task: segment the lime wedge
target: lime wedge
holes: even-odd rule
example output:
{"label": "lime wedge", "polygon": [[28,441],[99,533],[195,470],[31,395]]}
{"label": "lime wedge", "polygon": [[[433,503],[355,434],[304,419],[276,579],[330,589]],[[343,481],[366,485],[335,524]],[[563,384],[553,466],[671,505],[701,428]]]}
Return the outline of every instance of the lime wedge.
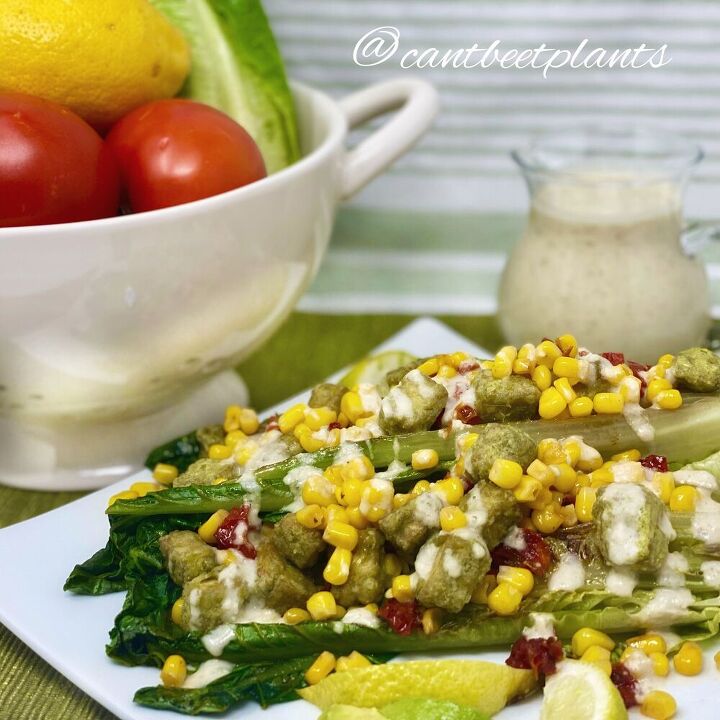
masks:
{"label": "lime wedge", "polygon": [[364,383],[377,384],[383,380],[387,372],[412,362],[416,359],[414,355],[404,351],[390,350],[368,357],[356,363],[339,382],[349,388]]}
{"label": "lime wedge", "polygon": [[544,691],[544,698],[541,713],[541,720],[608,720],[628,720],[628,714],[620,694],[607,675],[602,670],[590,663],[573,660],[565,660],[560,665],[557,673],[548,678]]}
{"label": "lime wedge", "polygon": [[471,707],[490,716],[502,709],[511,699],[528,694],[536,687],[536,679],[531,671],[515,669],[503,664],[470,660],[438,660],[401,662],[356,669],[332,674],[317,684],[300,690],[299,694],[306,700],[323,709],[339,703],[362,707],[382,707],[392,702],[405,698],[422,698],[447,701]]}

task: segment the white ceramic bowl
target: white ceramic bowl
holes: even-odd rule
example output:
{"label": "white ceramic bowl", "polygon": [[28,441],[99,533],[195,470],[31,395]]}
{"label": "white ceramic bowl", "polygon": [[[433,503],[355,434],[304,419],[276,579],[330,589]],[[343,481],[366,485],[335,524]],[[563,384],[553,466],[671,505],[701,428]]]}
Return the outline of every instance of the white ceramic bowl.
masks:
{"label": "white ceramic bowl", "polygon": [[[294,85],[304,157],[292,166],[252,185],[199,201],[158,211],[87,222],[0,230],[0,482],[36,488],[92,487],[133,470],[156,442],[215,418],[229,399],[243,400],[243,389],[235,374],[216,375],[234,366],[263,342],[287,315],[314,276],[327,245],[337,204],[355,193],[414,144],[430,125],[438,107],[433,87],[417,80],[397,80],[369,87],[337,103],[317,90]],[[348,130],[392,109],[400,112],[351,151],[344,146]]]}

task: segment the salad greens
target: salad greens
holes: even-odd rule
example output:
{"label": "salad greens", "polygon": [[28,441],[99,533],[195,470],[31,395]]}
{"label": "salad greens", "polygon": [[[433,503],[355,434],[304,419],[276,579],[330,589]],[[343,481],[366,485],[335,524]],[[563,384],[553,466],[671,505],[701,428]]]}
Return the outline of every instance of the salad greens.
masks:
{"label": "salad greens", "polygon": [[191,70],[181,94],[189,98],[213,106],[229,115],[245,128],[259,146],[269,175],[297,161],[300,154],[294,102],[285,74],[284,65],[260,0],[150,0],[183,33],[191,46]]}

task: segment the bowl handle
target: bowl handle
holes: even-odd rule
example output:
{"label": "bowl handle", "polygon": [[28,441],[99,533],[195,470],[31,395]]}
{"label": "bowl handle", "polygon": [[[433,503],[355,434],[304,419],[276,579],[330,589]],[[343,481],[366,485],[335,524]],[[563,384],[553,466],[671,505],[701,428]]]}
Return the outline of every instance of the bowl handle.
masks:
{"label": "bowl handle", "polygon": [[412,147],[429,128],[437,113],[439,105],[438,93],[430,83],[416,79],[396,79],[372,85],[342,99],[339,103],[346,117],[350,130],[374,118],[394,110],[400,111],[380,128],[348,152],[344,161],[340,186],[340,197],[344,200],[350,198]]}

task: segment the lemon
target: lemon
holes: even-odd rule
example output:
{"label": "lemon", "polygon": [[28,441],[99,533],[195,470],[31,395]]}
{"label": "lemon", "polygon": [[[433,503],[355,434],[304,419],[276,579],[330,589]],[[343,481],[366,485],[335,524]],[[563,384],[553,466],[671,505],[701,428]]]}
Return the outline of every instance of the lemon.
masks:
{"label": "lemon", "polygon": [[378,384],[383,380],[387,372],[412,362],[416,359],[414,355],[404,351],[391,351],[382,352],[364,359],[355,364],[339,382],[349,388],[362,383]]}
{"label": "lemon", "polygon": [[189,71],[189,50],[184,37],[146,0],[4,0],[0,9],[0,90],[28,93],[65,105],[96,127],[105,128],[132,109],[146,102],[176,95]]}
{"label": "lemon", "polygon": [[412,661],[378,665],[332,674],[317,684],[298,691],[302,697],[322,709],[326,709],[335,704],[346,704],[358,707],[379,707],[404,698],[422,698],[436,700],[444,700],[474,708],[479,711],[492,715],[504,707],[510,699],[527,694],[536,687],[536,679],[531,671],[515,669],[503,664],[471,660],[438,660],[434,661]]}
{"label": "lemon", "polygon": [[560,665],[557,673],[548,678],[544,691],[544,698],[541,713],[541,720],[622,720],[627,720],[628,714],[620,694],[607,675],[602,670],[590,663],[573,660],[565,660]]}

